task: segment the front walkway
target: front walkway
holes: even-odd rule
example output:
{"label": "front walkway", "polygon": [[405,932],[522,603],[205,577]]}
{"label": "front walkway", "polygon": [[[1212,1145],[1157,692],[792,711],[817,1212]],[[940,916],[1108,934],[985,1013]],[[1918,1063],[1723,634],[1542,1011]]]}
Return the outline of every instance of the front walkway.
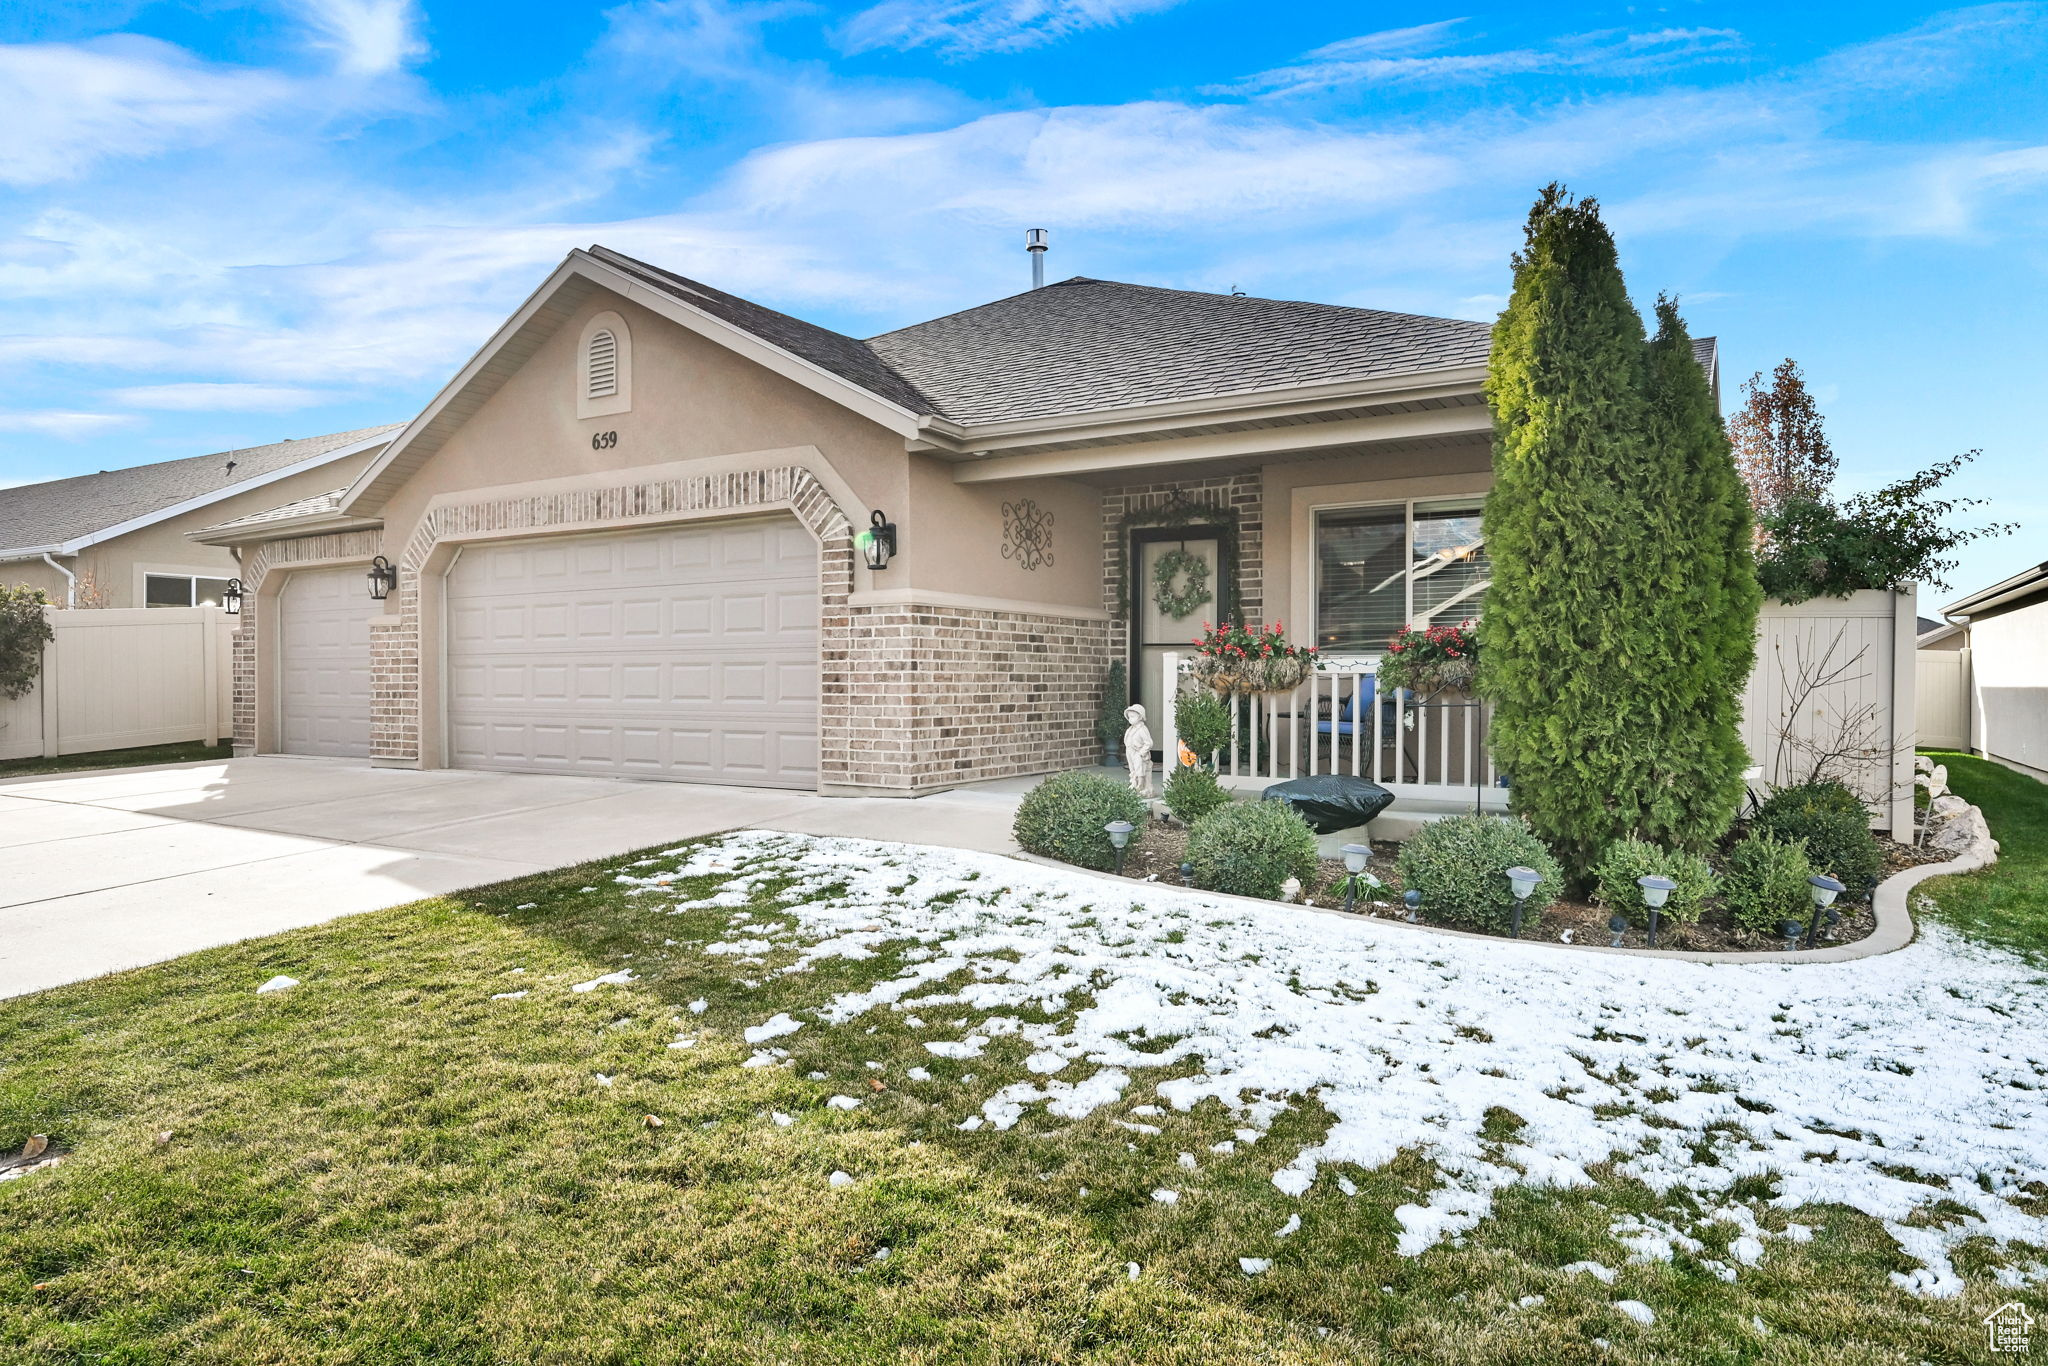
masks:
{"label": "front walkway", "polygon": [[0,883],[0,998],[172,958],[192,951],[662,843],[743,827],[885,840],[1003,853],[1017,852],[1009,833],[1016,800],[1037,779],[1023,779],[913,800],[824,798],[798,792],[590,778],[377,769],[342,761],[266,758],[0,781],[0,852],[8,871]]}

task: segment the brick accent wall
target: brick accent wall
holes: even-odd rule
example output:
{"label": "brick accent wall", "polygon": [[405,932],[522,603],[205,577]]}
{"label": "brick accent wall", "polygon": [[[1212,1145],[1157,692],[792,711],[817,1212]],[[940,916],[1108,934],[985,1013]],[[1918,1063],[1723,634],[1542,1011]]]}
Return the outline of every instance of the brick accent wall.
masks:
{"label": "brick accent wall", "polygon": [[1133,484],[1106,489],[1103,498],[1104,605],[1113,620],[1108,646],[1120,655],[1128,651],[1128,601],[1122,590],[1124,518],[1131,513],[1163,509],[1177,497],[1194,504],[1236,509],[1239,515],[1237,557],[1238,610],[1249,625],[1263,624],[1263,502],[1261,474],[1250,472],[1177,483]]}
{"label": "brick accent wall", "polygon": [[840,694],[846,746],[823,757],[825,784],[917,791],[1006,776],[1052,771],[1094,763],[1100,750],[1093,728],[1109,646],[1109,624],[1048,614],[918,605],[854,608],[842,669],[827,671],[827,695]]}
{"label": "brick accent wall", "polygon": [[254,753],[257,742],[258,648],[267,627],[265,617],[276,608],[277,596],[261,597],[259,590],[269,573],[302,565],[359,562],[365,565],[381,550],[382,532],[367,530],[330,533],[267,543],[258,547],[244,563],[241,574],[245,596],[233,642],[232,665],[233,701],[233,741],[237,754]]}

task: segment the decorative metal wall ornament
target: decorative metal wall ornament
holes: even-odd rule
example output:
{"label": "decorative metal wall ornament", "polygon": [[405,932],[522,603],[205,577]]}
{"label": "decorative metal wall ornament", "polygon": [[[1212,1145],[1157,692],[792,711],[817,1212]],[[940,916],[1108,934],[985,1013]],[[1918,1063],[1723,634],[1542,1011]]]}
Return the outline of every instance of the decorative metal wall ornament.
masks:
{"label": "decorative metal wall ornament", "polygon": [[1214,597],[1209,588],[1211,569],[1207,561],[1182,546],[1167,552],[1155,562],[1153,574],[1156,607],[1167,619],[1177,621],[1187,618]]}
{"label": "decorative metal wall ornament", "polygon": [[1002,552],[1005,559],[1014,559],[1023,570],[1034,571],[1039,567],[1053,564],[1052,541],[1053,514],[1040,508],[1034,499],[1003,503],[1005,541]]}

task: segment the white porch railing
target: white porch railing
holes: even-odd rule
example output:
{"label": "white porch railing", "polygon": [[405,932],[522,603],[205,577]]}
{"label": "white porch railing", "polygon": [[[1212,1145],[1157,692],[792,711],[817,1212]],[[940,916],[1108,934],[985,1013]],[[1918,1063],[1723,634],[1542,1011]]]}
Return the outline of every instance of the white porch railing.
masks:
{"label": "white porch railing", "polygon": [[[1486,742],[1491,710],[1476,701],[1419,700],[1411,693],[1378,694],[1371,665],[1327,665],[1290,693],[1255,695],[1234,701],[1231,742],[1211,757],[1224,784],[1244,787],[1321,774],[1341,774],[1365,778],[1406,799],[1469,803],[1485,810],[1506,810],[1509,795],[1493,766]],[[1172,652],[1163,655],[1161,696],[1168,699],[1156,727],[1168,772],[1176,761],[1178,741],[1171,699],[1178,696],[1193,656]]]}

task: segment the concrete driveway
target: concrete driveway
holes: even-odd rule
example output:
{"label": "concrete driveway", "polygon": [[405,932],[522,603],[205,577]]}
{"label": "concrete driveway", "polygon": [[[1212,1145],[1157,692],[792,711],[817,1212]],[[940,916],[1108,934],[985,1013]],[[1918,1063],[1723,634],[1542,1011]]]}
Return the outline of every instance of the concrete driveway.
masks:
{"label": "concrete driveway", "polygon": [[0,997],[18,995],[215,946],[656,844],[737,828],[764,828],[1013,853],[1009,824],[1024,780],[910,800],[822,798],[805,793],[609,779],[375,769],[354,762],[265,757],[206,764],[118,770],[0,781],[0,854],[9,870],[0,882]]}

